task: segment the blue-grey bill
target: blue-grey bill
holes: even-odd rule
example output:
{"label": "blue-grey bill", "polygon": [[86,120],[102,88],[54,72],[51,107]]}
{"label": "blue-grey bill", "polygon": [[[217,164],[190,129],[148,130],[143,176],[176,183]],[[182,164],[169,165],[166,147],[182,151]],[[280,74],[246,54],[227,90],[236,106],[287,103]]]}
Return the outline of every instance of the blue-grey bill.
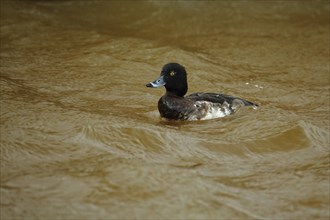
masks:
{"label": "blue-grey bill", "polygon": [[155,80],[156,81],[150,82],[147,84],[145,85],[148,87],[157,88],[165,85],[166,84],[164,80],[164,76],[160,76],[160,77]]}

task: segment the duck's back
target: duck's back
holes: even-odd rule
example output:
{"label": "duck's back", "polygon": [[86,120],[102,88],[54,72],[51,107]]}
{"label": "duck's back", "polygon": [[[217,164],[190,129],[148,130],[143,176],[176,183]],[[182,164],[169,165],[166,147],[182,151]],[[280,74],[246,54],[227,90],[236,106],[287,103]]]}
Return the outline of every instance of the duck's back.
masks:
{"label": "duck's back", "polygon": [[188,99],[191,99],[195,101],[205,101],[215,103],[223,104],[226,102],[230,105],[240,104],[244,106],[247,106],[258,107],[258,105],[249,101],[245,100],[241,98],[228,95],[213,93],[193,93],[185,97]]}

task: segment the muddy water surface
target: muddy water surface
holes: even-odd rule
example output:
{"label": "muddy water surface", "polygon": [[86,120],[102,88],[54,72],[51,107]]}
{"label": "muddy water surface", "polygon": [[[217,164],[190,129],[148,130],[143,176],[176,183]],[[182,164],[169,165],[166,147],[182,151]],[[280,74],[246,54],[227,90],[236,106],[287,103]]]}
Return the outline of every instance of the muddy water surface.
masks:
{"label": "muddy water surface", "polygon": [[[1,219],[119,219],[128,218],[223,219],[264,218],[291,219],[329,219],[329,211],[329,5],[329,1],[227,1],[204,2],[110,1],[1,1],[0,35],[1,39],[0,66],[1,111]],[[145,84],[158,76],[161,68],[166,62],[179,62],[188,70],[189,92],[216,92],[239,96],[260,104],[259,110],[245,109],[230,117],[199,122],[167,122],[160,119],[156,104],[164,89],[146,89]]]}

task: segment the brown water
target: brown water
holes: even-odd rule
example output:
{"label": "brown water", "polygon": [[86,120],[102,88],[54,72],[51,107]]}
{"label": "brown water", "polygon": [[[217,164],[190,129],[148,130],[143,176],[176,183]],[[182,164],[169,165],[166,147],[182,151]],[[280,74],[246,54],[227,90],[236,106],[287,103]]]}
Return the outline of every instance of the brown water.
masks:
{"label": "brown water", "polygon": [[[234,219],[325,219],[329,219],[329,151],[329,88],[329,1],[214,1],[210,2],[184,1],[140,1],[136,2],[106,1],[31,1],[25,2],[1,1],[1,209],[1,219],[100,219],[123,218]],[[258,110],[245,109],[230,117],[199,122],[167,122],[160,120],[157,105],[159,97],[164,93],[164,89],[148,89],[144,85],[158,76],[163,65],[168,62],[179,62],[188,70],[189,92],[219,92],[242,97],[262,105]]]}

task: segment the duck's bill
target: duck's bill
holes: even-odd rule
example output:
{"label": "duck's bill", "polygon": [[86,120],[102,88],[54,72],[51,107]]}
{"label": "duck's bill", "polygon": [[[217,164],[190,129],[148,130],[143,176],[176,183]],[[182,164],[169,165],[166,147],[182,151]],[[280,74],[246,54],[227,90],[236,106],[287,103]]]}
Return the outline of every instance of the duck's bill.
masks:
{"label": "duck's bill", "polygon": [[160,76],[160,77],[155,80],[156,81],[150,82],[147,84],[145,85],[148,87],[157,88],[165,85],[166,84],[164,80],[164,76]]}

